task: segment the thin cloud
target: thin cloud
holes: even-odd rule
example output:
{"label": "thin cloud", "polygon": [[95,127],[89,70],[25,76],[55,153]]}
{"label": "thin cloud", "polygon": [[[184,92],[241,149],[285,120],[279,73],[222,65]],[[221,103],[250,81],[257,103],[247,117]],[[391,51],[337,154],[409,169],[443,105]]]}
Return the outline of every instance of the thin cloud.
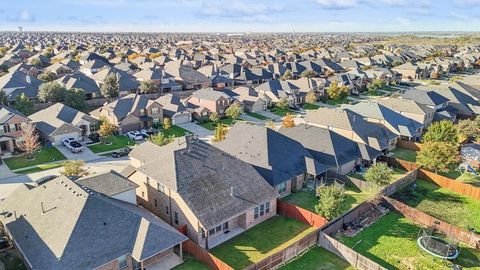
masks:
{"label": "thin cloud", "polygon": [[15,22],[33,22],[35,21],[35,17],[30,11],[26,10],[21,10],[21,11],[14,15],[7,18],[8,21]]}

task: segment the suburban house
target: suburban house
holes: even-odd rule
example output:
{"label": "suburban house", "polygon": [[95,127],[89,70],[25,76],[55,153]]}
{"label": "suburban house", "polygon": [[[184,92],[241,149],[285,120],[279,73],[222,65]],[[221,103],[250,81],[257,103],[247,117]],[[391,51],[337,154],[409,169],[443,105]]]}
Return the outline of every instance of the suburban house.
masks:
{"label": "suburban house", "polygon": [[16,72],[6,74],[0,77],[0,91],[4,91],[5,95],[6,95],[9,102],[14,102],[16,98],[22,94],[24,94],[30,99],[37,99],[38,91],[39,86],[41,85],[42,81],[21,71],[14,71]]}
{"label": "suburban house", "polygon": [[391,70],[401,74],[403,79],[407,79],[409,80],[429,78],[430,75],[427,69],[423,69],[419,67],[419,66],[415,64],[410,62],[405,63],[392,68]]}
{"label": "suburban house", "polygon": [[100,88],[95,81],[95,80],[84,74],[80,72],[74,72],[76,73],[66,75],[56,80],[67,89],[78,88],[83,90],[85,95],[86,99],[90,99],[102,96],[101,95]]}
{"label": "suburban house", "polygon": [[156,67],[144,69],[134,74],[138,81],[142,82],[147,81],[153,81],[160,91],[160,93],[166,93],[174,91],[182,91],[182,85],[178,84],[173,76],[169,74],[164,70]]}
{"label": "suburban house", "polygon": [[305,116],[305,120],[308,125],[312,125],[327,129],[328,129],[353,141],[367,145],[377,150],[382,151],[386,154],[389,151],[395,149],[398,136],[384,126],[380,124],[368,122],[360,115],[348,110],[338,109],[320,108],[316,110],[309,110]]}
{"label": "suburban house", "polygon": [[95,80],[95,81],[100,88],[109,76],[115,76],[118,86],[119,95],[124,96],[136,91],[139,88],[140,84],[135,77],[122,70],[112,67],[107,67],[90,76]]}
{"label": "suburban house", "polygon": [[174,227],[179,228],[186,225],[188,236],[202,247],[211,248],[237,235],[276,214],[276,200],[277,196],[274,190],[251,165],[232,156],[213,146],[191,136],[177,138],[175,141],[163,146],[159,146],[150,142],[146,142],[138,146],[130,153],[131,165],[122,174],[140,186],[137,190],[138,203],[142,205]]}
{"label": "suburban house", "polygon": [[[331,171],[344,175],[352,171],[358,166],[368,165],[374,162],[383,153],[367,145],[356,142],[334,132],[328,129],[300,124],[290,128],[281,128],[278,132],[300,143],[312,156],[314,160],[329,167]],[[328,177],[328,173],[325,175]]]}
{"label": "suburban house", "polygon": [[313,179],[329,169],[327,165],[317,162],[307,150],[298,142],[280,133],[268,128],[251,124],[240,122],[231,127],[224,140],[214,144],[218,148],[246,162],[250,163],[277,192],[282,197],[288,195],[293,191],[301,189],[306,184],[306,180]]}
{"label": "suburban house", "polygon": [[259,92],[255,91],[252,87],[246,86],[242,86],[232,89],[225,90],[226,93],[233,98],[238,101],[242,104],[245,112],[254,112],[265,111],[270,104],[271,100],[269,97],[260,95]]}
{"label": "suburban house", "polygon": [[4,106],[0,106],[0,157],[6,154],[10,154],[14,152],[16,143],[23,141],[21,129],[23,125],[25,125],[31,121],[21,113],[11,108]]}
{"label": "suburban house", "polygon": [[161,105],[163,109],[163,116],[170,118],[173,125],[176,125],[184,123],[191,122],[192,120],[192,114],[185,107],[183,103],[179,97],[175,95],[169,93],[159,97],[155,101]]}
{"label": "suburban house", "polygon": [[123,202],[83,188],[64,176],[60,176],[37,187],[31,187],[23,184],[0,203],[0,221],[4,224],[5,230],[22,256],[28,269],[47,269],[68,270],[75,269],[116,270],[157,269],[161,267],[170,268],[182,263],[182,244],[187,238],[164,222],[142,208],[132,204]]}
{"label": "suburban house", "polygon": [[120,135],[131,131],[139,130],[143,128],[149,128],[154,124],[162,123],[163,119],[163,107],[156,101],[148,99],[145,95],[130,94],[126,96],[121,97],[114,101],[106,104],[90,113],[95,118],[99,119],[104,117],[111,123],[118,126]]}
{"label": "suburban house", "polygon": [[434,118],[435,111],[431,108],[425,105],[418,103],[413,100],[397,98],[381,98],[376,100],[378,101],[376,102],[406,117],[416,121],[422,124],[424,128],[427,128],[432,122]]}
{"label": "suburban house", "polygon": [[257,91],[260,96],[266,96],[272,100],[272,102],[277,102],[282,99],[287,99],[290,106],[293,107],[305,103],[305,96],[300,94],[300,88],[288,81],[276,80],[272,80],[264,83],[254,88],[256,92]]}
{"label": "suburban house", "polygon": [[211,86],[211,81],[208,77],[192,68],[184,65],[179,61],[172,61],[165,64],[165,71],[170,74],[175,78],[175,81],[181,85],[183,89],[189,90],[205,88]]}
{"label": "suburban house", "polygon": [[29,119],[34,123],[36,128],[39,132],[39,134],[43,141],[48,141],[55,145],[61,145],[62,138],[72,138],[82,140],[92,132],[97,130],[98,120],[84,113],[60,103],[56,103],[29,116]]}
{"label": "suburban house", "polygon": [[209,114],[214,112],[220,115],[223,115],[225,111],[230,105],[233,99],[222,91],[217,91],[210,88],[205,88],[193,92],[192,95],[185,99],[188,105],[188,107],[194,110],[198,108],[204,108],[208,110],[208,115],[198,115],[196,116],[204,117],[209,115]]}

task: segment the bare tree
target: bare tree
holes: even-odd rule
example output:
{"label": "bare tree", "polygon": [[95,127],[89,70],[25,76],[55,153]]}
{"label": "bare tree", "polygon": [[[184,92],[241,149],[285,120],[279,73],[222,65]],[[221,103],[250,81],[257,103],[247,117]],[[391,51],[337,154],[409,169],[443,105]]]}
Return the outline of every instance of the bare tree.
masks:
{"label": "bare tree", "polygon": [[23,141],[21,142],[17,142],[16,144],[17,148],[26,153],[28,159],[32,159],[32,154],[41,147],[40,141],[39,140],[39,136],[34,125],[32,124],[24,124],[23,126],[22,124],[22,129],[21,134],[22,132]]}

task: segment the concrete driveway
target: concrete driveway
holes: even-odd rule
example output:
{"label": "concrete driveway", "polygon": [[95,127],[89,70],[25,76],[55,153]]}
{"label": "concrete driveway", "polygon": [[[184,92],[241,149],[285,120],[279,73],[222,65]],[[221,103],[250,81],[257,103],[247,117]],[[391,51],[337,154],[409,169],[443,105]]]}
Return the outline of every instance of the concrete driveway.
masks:
{"label": "concrete driveway", "polygon": [[200,139],[207,142],[211,142],[210,141],[213,136],[214,132],[203,127],[197,124],[192,122],[187,122],[189,123],[184,123],[177,125],[182,128],[198,136],[199,138]]}
{"label": "concrete driveway", "polygon": [[57,145],[59,146],[55,146],[67,159],[72,160],[83,160],[86,162],[91,160],[95,160],[101,157],[97,155],[91,151],[88,147],[84,146],[83,151],[77,153],[73,153],[63,145]]}

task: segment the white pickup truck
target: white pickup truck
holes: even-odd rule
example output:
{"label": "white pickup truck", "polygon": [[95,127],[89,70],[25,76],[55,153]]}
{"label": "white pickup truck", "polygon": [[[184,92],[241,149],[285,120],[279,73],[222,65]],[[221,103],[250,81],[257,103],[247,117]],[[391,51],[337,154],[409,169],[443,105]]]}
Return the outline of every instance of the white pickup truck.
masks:
{"label": "white pickup truck", "polygon": [[78,141],[73,138],[65,138],[63,139],[62,140],[62,144],[73,153],[77,153],[82,151],[83,149],[83,145],[81,145]]}

